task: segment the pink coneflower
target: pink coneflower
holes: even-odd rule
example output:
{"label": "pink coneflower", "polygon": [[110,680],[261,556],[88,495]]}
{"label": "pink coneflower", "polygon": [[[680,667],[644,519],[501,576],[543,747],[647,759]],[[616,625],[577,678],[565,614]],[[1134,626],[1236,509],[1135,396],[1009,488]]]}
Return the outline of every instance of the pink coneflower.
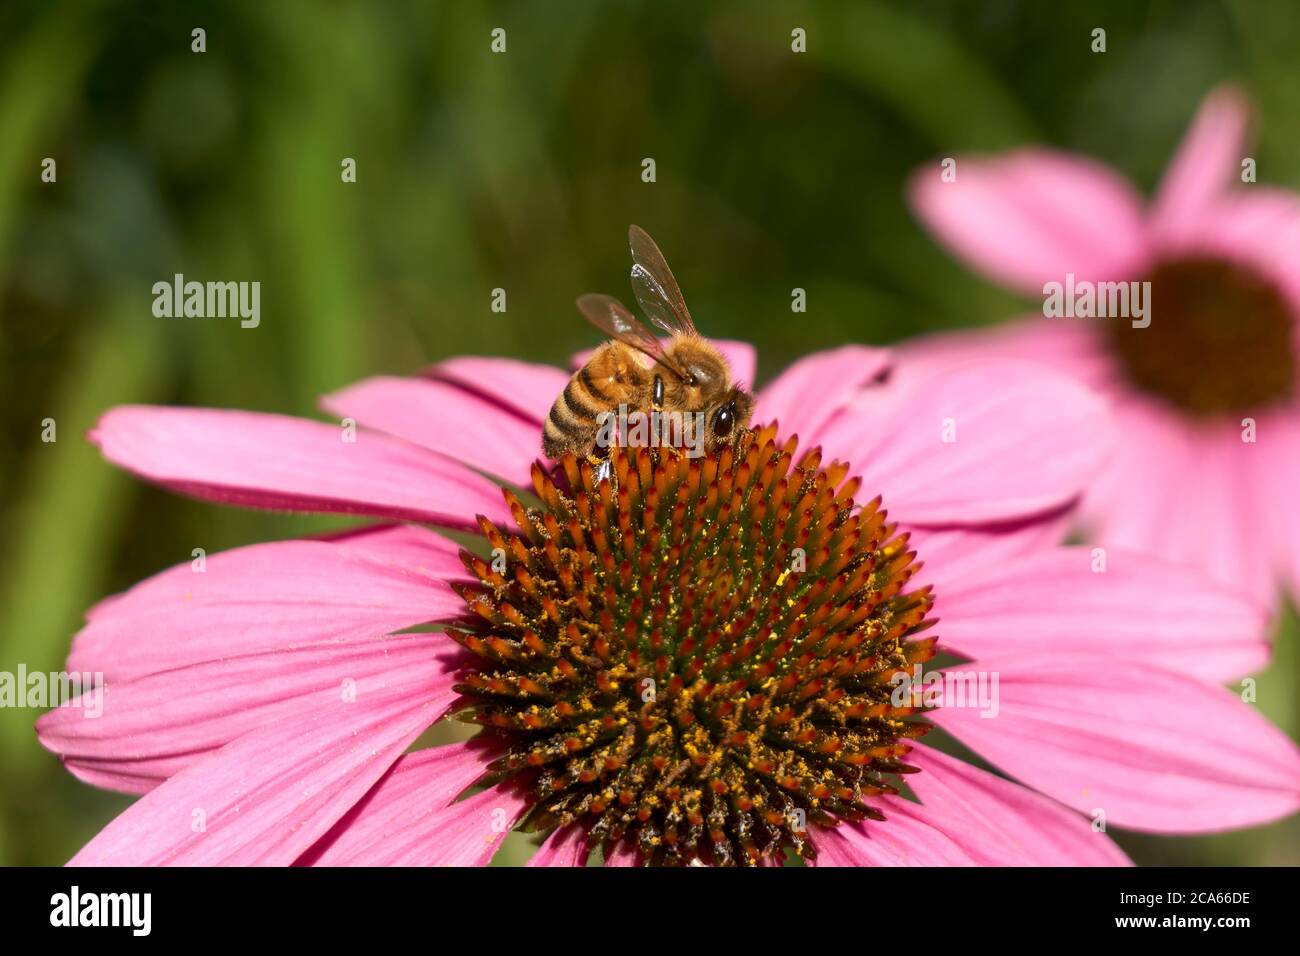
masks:
{"label": "pink coneflower", "polygon": [[[1055,547],[1061,515],[1092,473],[1108,435],[1098,402],[1085,388],[1020,362],[963,371],[895,395],[885,352],[849,346],[800,360],[758,395],[757,421],[782,420],[744,433],[735,448],[693,460],[668,450],[616,450],[608,482],[569,458],[555,471],[536,466],[543,419],[567,377],[558,369],[500,359],[455,358],[414,379],[371,378],[325,399],[326,410],[361,423],[351,443],[335,424],[232,411],[124,406],[106,413],[91,436],[109,460],[151,481],[194,496],[250,506],[366,514],[390,522],[323,539],[255,545],[208,557],[203,574],[184,563],[94,607],[74,643],[68,668],[104,672],[107,688],[100,720],[67,706],[40,719],[38,736],[82,780],[142,796],[76,855],[73,864],[485,864],[515,826],[540,834],[533,865],[580,865],[599,849],[606,865],[774,863],[792,850],[820,864],[1126,864],[1101,824],[1168,832],[1222,830],[1284,817],[1300,804],[1300,755],[1287,738],[1218,682],[1252,670],[1265,658],[1262,614],[1242,597],[1137,553]],[[962,673],[996,678],[996,699],[895,695],[940,646]],[[859,479],[810,448],[857,425],[856,405],[888,407],[856,454]],[[406,752],[428,726],[452,713],[483,728],[473,741]],[[936,724],[1020,782],[1007,780],[917,741]],[[739,379],[752,379],[752,349],[725,346]],[[472,554],[424,524],[476,534]]]}
{"label": "pink coneflower", "polygon": [[1283,505],[1300,485],[1300,392],[1297,388],[1300,303],[1300,198],[1289,192],[1254,184],[1229,185],[1252,171],[1253,160],[1242,153],[1249,108],[1241,94],[1225,88],[1209,95],[1148,206],[1118,174],[1083,157],[1042,149],[1025,149],[1001,157],[958,159],[956,181],[944,183],[937,171],[923,170],[913,178],[911,195],[919,216],[945,244],[978,270],[1015,289],[1041,298],[1048,283],[1150,282],[1149,314],[1135,324],[1127,318],[1029,318],[996,330],[934,336],[908,348],[909,366],[927,374],[960,359],[1015,356],[1040,361],[1099,390],[1112,401],[1116,424],[1116,452],[1086,493],[1080,515],[1085,528],[1101,544],[1139,547],[1181,563],[1191,563],[1267,602],[1275,599],[1279,579],[1300,597],[1300,509]]}

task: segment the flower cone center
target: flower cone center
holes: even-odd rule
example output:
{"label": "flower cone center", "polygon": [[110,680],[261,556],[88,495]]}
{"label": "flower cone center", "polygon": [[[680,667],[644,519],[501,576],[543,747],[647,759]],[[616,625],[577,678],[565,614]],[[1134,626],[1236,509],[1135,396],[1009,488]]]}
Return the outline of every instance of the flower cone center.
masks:
{"label": "flower cone center", "polygon": [[1159,396],[1198,417],[1241,412],[1285,400],[1292,392],[1296,373],[1292,317],[1286,301],[1275,285],[1235,263],[1209,258],[1186,258],[1159,263],[1151,272],[1150,326],[1136,329],[1123,320],[1109,325],[1112,347],[1130,381],[1141,389]]}
{"label": "flower cone center", "polygon": [[567,456],[553,476],[534,467],[535,508],[506,492],[517,528],[506,530],[479,519],[493,557],[462,556],[477,581],[461,589],[472,615],[450,634],[477,657],[457,688],[467,699],[462,716],[505,740],[506,751],[490,766],[490,779],[516,778],[533,794],[523,826],[537,831],[576,823],[608,853],[622,840],[650,864],[750,864],[782,858],[786,850],[815,857],[810,831],[845,820],[884,819],[866,798],[895,791],[892,775],[913,771],[901,759],[928,725],[891,703],[891,677],[933,656],[933,639],[917,639],[933,601],[928,589],[903,593],[918,564],[876,499],[858,507],[843,463],[822,468],[818,450],[796,457],[796,439],[777,445],[774,426],[742,433],[735,446],[693,460],[675,449],[614,449],[609,480],[597,480],[589,464]]}

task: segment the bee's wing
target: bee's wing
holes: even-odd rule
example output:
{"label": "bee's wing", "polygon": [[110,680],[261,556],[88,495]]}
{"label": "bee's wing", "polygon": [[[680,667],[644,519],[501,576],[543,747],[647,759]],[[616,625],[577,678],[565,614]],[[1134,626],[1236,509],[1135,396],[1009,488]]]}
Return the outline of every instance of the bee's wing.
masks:
{"label": "bee's wing", "polygon": [[667,356],[658,338],[638,320],[616,299],[607,295],[591,293],[577,298],[578,308],[589,322],[612,338],[622,342],[648,355],[679,375],[681,374],[674,363]]}
{"label": "bee's wing", "polygon": [[656,326],[671,334],[698,335],[680,289],[660,250],[651,237],[637,225],[629,227],[629,240],[633,263],[631,281],[635,296],[644,312]]}

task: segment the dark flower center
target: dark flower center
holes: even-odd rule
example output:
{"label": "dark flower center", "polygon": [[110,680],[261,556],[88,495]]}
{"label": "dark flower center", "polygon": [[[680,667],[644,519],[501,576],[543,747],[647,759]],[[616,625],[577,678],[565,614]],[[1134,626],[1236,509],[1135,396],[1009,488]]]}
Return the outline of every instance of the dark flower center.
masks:
{"label": "dark flower center", "polygon": [[1292,318],[1286,301],[1273,283],[1234,263],[1212,258],[1184,258],[1161,263],[1151,271],[1150,326],[1138,329],[1122,318],[1108,324],[1113,348],[1132,384],[1160,396],[1198,417],[1243,412],[1289,398],[1296,375]]}
{"label": "dark flower center", "polygon": [[897,791],[891,775],[915,771],[901,760],[928,725],[911,717],[916,708],[891,704],[891,677],[933,657],[933,639],[914,639],[929,624],[930,590],[902,592],[918,565],[877,499],[858,508],[843,463],[821,468],[819,450],[795,459],[795,438],[778,447],[772,427],[741,432],[735,446],[694,460],[672,449],[615,449],[609,481],[597,481],[589,464],[567,456],[553,478],[534,466],[538,508],[528,508],[506,492],[519,531],[507,532],[479,519],[496,559],[462,555],[478,582],[461,590],[474,615],[451,634],[479,660],[456,688],[467,698],[463,716],[505,739],[506,752],[490,765],[489,779],[516,778],[534,795],[523,828],[540,831],[573,823],[586,829],[588,847],[636,846],[647,864],[751,864],[783,857],[786,849],[814,858],[813,827],[835,826],[841,820],[884,819],[864,798]]}

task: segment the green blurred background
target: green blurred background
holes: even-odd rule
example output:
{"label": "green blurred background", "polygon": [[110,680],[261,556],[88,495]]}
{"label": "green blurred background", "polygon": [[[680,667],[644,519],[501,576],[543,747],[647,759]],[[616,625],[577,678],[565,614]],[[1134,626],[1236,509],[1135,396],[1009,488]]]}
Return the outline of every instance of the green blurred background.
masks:
{"label": "green blurred background", "polygon": [[[145,486],[105,465],[81,437],[105,408],[127,401],[228,406],[313,415],[316,396],[372,372],[406,373],[454,353],[502,354],[558,363],[596,340],[572,305],[581,291],[627,294],[626,225],[639,222],[662,244],[705,333],[757,342],[761,381],[799,354],[846,341],[885,343],[924,331],[995,321],[1024,306],[953,264],[907,214],[901,184],[914,165],[941,156],[1041,141],[1097,155],[1150,189],[1203,94],[1225,78],[1241,82],[1258,103],[1260,180],[1300,186],[1300,11],[1293,2],[1047,3],[1042,2],[646,3],[543,2],[511,4],[403,2],[56,3],[7,0],[0,11],[0,422],[0,670],[56,670],[88,605],[204,548],[209,551],[334,527],[338,520],[242,512],[183,500]],[[32,710],[0,710],[0,863],[61,864],[130,800],[80,785],[34,742]],[[1140,863],[1298,863],[1300,824],[1295,822],[1209,838],[1116,837]],[[179,272],[188,278],[261,281],[261,327],[241,330],[236,320],[154,318],[151,285]],[[1300,736],[1297,622],[1289,612],[1274,666],[1259,678],[1259,708]],[[791,316],[793,287],[807,289],[808,313]],[[40,182],[42,158],[57,159],[57,184]],[[57,419],[58,443],[41,443],[41,420]],[[489,311],[494,287],[507,289],[508,312]],[[490,52],[492,28],[507,30],[507,53]],[[1092,54],[1090,32],[1106,28],[1108,52]],[[357,160],[357,183],[341,183],[342,158]],[[207,53],[191,53],[192,28],[206,29]],[[793,28],[807,30],[807,53],[791,53]],[[641,182],[642,158],[656,159],[657,182]]]}

